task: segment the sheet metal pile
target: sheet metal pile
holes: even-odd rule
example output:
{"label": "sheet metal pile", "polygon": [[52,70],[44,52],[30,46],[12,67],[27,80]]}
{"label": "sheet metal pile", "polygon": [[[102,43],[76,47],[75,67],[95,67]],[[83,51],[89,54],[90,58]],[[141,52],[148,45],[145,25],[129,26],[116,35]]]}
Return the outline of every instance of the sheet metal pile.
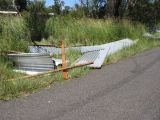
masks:
{"label": "sheet metal pile", "polygon": [[[76,62],[71,64],[83,64],[85,62],[93,62],[94,64],[87,66],[94,68],[101,68],[104,61],[106,57],[118,51],[119,50],[132,45],[136,43],[136,42],[131,40],[127,38],[127,39],[120,40],[118,41],[105,44],[101,45],[89,46],[84,46],[76,47],[66,48],[65,51],[69,50],[70,49],[78,50],[84,55],[80,58],[78,58]],[[54,47],[48,46],[29,46],[29,49],[31,53],[44,53],[52,55],[55,54],[61,54],[61,48]]]}
{"label": "sheet metal pile", "polygon": [[[55,69],[58,65],[62,64],[62,60],[60,59],[52,58],[51,56],[54,54],[61,54],[61,48],[59,48],[48,46],[29,46],[30,53],[22,53],[12,54],[8,54],[9,58],[15,63],[16,67],[16,71],[23,72],[27,74],[36,74],[40,72],[43,72]],[[75,61],[71,66],[89,63],[89,62],[94,64],[88,65],[88,67],[95,68],[101,68],[104,62],[106,57],[118,51],[119,50],[132,45],[136,43],[136,42],[129,39],[124,39],[118,41],[105,44],[101,45],[89,46],[83,46],[77,47],[65,48],[65,51],[67,51],[70,49],[77,50],[81,52],[82,54],[82,56]]]}

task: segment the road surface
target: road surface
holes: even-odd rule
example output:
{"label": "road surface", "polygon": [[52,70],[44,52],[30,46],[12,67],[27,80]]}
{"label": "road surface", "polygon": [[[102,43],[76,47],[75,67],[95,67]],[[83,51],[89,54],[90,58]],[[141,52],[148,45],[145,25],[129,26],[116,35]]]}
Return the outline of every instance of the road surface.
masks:
{"label": "road surface", "polygon": [[155,48],[155,49],[148,51],[138,55],[119,62],[118,63],[105,66],[101,69],[92,71],[87,75],[80,78],[73,79],[62,83],[58,83],[54,84],[49,88],[44,89],[27,97],[23,97],[15,99],[11,101],[6,102],[2,101],[0,103],[0,120],[160,120],[160,48]]}

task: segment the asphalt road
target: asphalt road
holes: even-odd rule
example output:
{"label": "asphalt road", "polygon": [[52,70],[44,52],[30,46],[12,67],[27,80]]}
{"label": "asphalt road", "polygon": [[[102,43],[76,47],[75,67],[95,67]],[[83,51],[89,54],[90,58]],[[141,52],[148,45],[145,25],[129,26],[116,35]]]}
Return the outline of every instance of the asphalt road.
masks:
{"label": "asphalt road", "polygon": [[50,88],[44,89],[37,93],[31,95],[27,97],[19,98],[7,102],[1,101],[0,104],[0,120],[160,120],[160,48],[157,48],[119,62],[118,63],[105,66],[101,69],[92,71],[88,75],[61,83],[52,84]]}

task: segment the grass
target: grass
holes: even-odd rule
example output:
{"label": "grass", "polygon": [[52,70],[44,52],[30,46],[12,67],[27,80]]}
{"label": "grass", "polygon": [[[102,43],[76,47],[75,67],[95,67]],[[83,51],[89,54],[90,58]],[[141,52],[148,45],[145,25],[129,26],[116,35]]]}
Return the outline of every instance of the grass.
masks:
{"label": "grass", "polygon": [[160,39],[160,32],[157,32],[153,34],[153,37],[158,38]]}
{"label": "grass", "polygon": [[28,48],[27,48],[30,42],[30,35],[27,33],[29,33],[24,22],[23,18],[19,17],[12,16],[8,17],[4,16],[0,16],[0,53],[2,53],[4,51],[12,50],[23,51],[27,51]]}
{"label": "grass", "polygon": [[[53,73],[47,76],[43,76],[35,78],[28,79],[22,80],[24,79],[17,79],[13,81],[8,81],[8,79],[22,77],[20,76],[25,76],[25,74],[18,73],[13,71],[12,63],[9,62],[7,58],[8,57],[1,56],[0,63],[0,99],[3,100],[9,100],[19,96],[28,96],[28,95],[37,91],[45,87],[47,87],[54,82],[64,82],[62,77],[62,73],[61,72],[55,73]],[[72,78],[79,77],[79,76],[87,74],[90,70],[90,69],[86,67],[81,67],[83,68],[77,68],[69,71],[70,79]],[[71,49],[69,50],[68,50],[66,54],[66,58],[70,61],[70,63],[74,62],[81,54],[79,51],[75,51]]]}
{"label": "grass", "polygon": [[[62,77],[62,73],[60,72],[52,74],[53,73],[47,76],[38,77],[33,79],[27,79],[23,80],[23,79],[11,81],[1,80],[0,83],[0,99],[3,100],[9,100],[15,98],[19,96],[28,96],[28,95],[37,91],[45,87],[49,87],[50,85],[51,84],[55,82],[64,82]],[[88,68],[84,67],[82,68],[77,68],[73,70],[70,70],[70,78],[73,78],[78,77],[82,75],[84,75],[90,71]]]}
{"label": "grass", "polygon": [[151,49],[160,45],[160,42],[157,40],[152,40],[142,39],[138,41],[137,44],[135,44],[129,47],[123,49],[111,55],[107,58],[106,59],[105,64],[109,64],[118,62],[118,61],[126,58],[129,57],[133,56],[144,51]]}
{"label": "grass", "polygon": [[46,28],[46,32],[47,30],[50,36],[48,40],[47,41],[48,43],[56,45],[59,45],[61,39],[62,33],[65,37],[65,41],[67,46],[82,45],[90,45],[101,44],[110,42],[122,39],[127,37],[132,39],[136,39],[140,37],[144,32],[145,30],[143,25],[139,23],[137,23],[133,24],[131,21],[127,20],[116,21],[111,19],[105,20],[89,19],[85,18],[81,19],[78,20],[67,17],[58,17],[54,18],[50,18],[47,23]]}

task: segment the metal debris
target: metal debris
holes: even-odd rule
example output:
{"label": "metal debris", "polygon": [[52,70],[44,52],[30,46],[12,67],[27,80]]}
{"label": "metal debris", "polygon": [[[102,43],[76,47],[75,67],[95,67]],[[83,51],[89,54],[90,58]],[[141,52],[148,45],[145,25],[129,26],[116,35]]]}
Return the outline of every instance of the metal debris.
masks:
{"label": "metal debris", "polygon": [[54,65],[51,57],[47,54],[31,53],[21,53],[19,54],[8,54],[10,60],[11,59],[15,64],[15,66],[17,70],[28,73],[32,72],[32,71],[36,73],[38,72],[42,72],[52,70],[54,69]]}
{"label": "metal debris", "polygon": [[[66,51],[70,49],[72,49],[81,51],[81,53],[85,54],[75,62],[75,64],[89,62],[94,62],[94,64],[88,66],[90,67],[97,68],[101,68],[102,65],[106,57],[110,55],[111,54],[112,54],[125,47],[127,47],[136,43],[136,42],[131,40],[127,38],[128,39],[125,39],[109,43],[101,45],[89,46],[84,46],[76,47],[66,48],[66,50],[64,51]],[[30,52],[37,53],[37,52],[40,53],[58,54],[61,54],[61,48],[52,47],[44,46],[38,46],[40,47],[33,46],[29,46]]]}
{"label": "metal debris", "polygon": [[101,50],[95,50],[97,51],[93,51],[84,53],[85,54],[81,56],[83,57],[81,57],[74,62],[73,65],[84,64],[90,62],[94,62],[96,60],[100,53],[98,52]]}
{"label": "metal debris", "polygon": [[[88,46],[88,48],[84,48],[82,49],[84,53],[85,50],[86,54],[85,52],[84,55],[75,62],[77,62],[76,64],[87,62],[94,62],[93,64],[89,65],[89,67],[96,68],[101,68],[105,60],[105,58],[111,54],[112,54],[125,47],[127,47],[137,42],[135,42],[129,39],[123,39],[125,40],[115,41],[117,42],[112,42],[107,44],[96,46],[94,47],[96,48],[90,47],[90,49],[89,48]],[[93,52],[90,51],[89,50],[93,50],[95,51],[91,51]],[[98,49],[100,50],[95,50],[94,49]],[[88,53],[87,51],[89,51]]]}

